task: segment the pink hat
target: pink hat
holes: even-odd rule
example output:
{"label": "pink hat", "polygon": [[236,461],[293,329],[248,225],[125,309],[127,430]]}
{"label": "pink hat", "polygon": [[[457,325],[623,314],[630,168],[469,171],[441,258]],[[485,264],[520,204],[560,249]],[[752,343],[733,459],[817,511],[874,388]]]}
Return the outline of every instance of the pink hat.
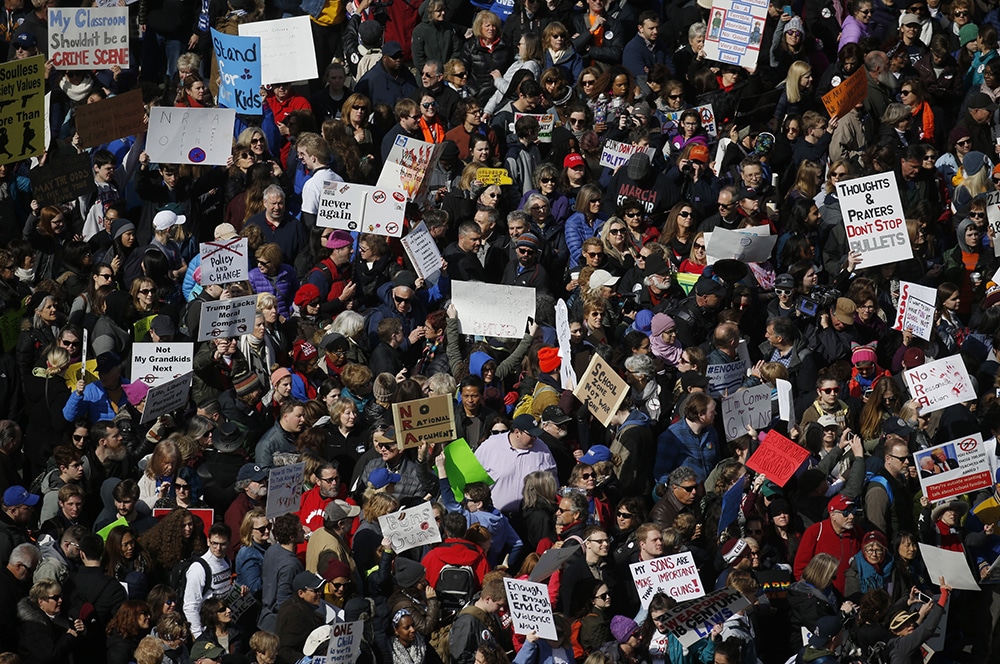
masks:
{"label": "pink hat", "polygon": [[280,381],[285,377],[291,377],[291,372],[287,368],[281,367],[272,372],[271,377],[271,382],[272,386],[277,386]]}
{"label": "pink hat", "polygon": [[856,365],[860,362],[868,362],[877,363],[877,358],[874,347],[874,343],[870,345],[859,345],[855,346],[852,352],[851,360],[852,364]]}
{"label": "pink hat", "polygon": [[348,231],[338,229],[333,231],[327,240],[325,246],[330,249],[338,249],[347,246],[353,245],[353,239]]}
{"label": "pink hat", "polygon": [[149,392],[149,386],[141,380],[137,380],[131,383],[123,385],[122,388],[130,404],[134,406],[139,405]]}

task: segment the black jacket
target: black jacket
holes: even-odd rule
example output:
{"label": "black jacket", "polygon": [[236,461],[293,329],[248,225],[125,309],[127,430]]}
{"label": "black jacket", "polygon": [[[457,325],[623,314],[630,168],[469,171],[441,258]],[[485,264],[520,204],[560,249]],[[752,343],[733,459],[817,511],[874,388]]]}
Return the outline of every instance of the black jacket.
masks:
{"label": "black jacket", "polygon": [[275,631],[279,638],[280,643],[277,659],[278,664],[294,664],[301,658],[303,646],[310,633],[316,628],[324,624],[324,618],[318,613],[318,609],[301,598],[297,594],[293,594],[290,598],[283,603],[278,611]]}
{"label": "black jacket", "polygon": [[[18,650],[23,664],[64,664],[70,660],[70,653],[74,648],[76,639],[68,634],[69,622],[62,616],[58,616],[54,619],[49,618],[39,607],[37,603],[26,597],[18,601],[17,608],[18,627],[20,644]],[[12,625],[8,625],[3,629],[10,630]]]}

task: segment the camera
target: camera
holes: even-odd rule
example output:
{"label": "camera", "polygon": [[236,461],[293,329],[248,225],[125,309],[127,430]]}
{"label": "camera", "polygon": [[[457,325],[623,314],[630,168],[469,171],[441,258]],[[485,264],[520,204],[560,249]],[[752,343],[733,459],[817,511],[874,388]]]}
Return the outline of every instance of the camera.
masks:
{"label": "camera", "polygon": [[797,309],[802,313],[809,316],[816,316],[818,312],[827,309],[834,304],[842,294],[836,289],[824,286],[817,286],[810,292],[809,296],[802,296],[797,304]]}

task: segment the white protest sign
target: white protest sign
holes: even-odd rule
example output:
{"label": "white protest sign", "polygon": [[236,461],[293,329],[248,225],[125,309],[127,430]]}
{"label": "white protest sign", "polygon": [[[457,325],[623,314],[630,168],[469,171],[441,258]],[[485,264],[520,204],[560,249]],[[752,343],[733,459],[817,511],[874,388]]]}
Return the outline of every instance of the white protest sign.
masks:
{"label": "white protest sign", "polygon": [[713,0],[708,23],[708,31],[705,36],[704,49],[706,59],[743,67],[751,72],[755,71],[760,53],[768,4],[760,0],[745,2],[738,0]]}
{"label": "white protest sign", "polygon": [[976,433],[914,453],[914,459],[923,493],[932,502],[947,500],[993,486],[993,477],[988,453],[981,434]]}
{"label": "white protest sign", "polygon": [[151,387],[193,372],[193,342],[153,342],[151,343],[134,343],[132,353],[131,378],[132,382],[141,381]]}
{"label": "white protest sign", "polygon": [[772,418],[771,386],[767,384],[762,384],[751,388],[741,389],[724,398],[722,404],[722,412],[726,435],[726,440],[731,441],[747,433],[747,425],[758,431],[767,428]]}
{"label": "white protest sign", "polygon": [[441,542],[441,535],[436,523],[431,505],[428,501],[419,505],[378,517],[384,537],[388,538],[392,544],[392,550],[398,553],[427,544]]}
{"label": "white protest sign", "polygon": [[402,191],[364,185],[341,182],[329,182],[324,188],[320,199],[316,222],[318,226],[342,229],[352,232],[362,232],[394,237],[399,237],[402,233],[406,200],[406,193]]}
{"label": "white protest sign", "polygon": [[443,144],[434,144],[403,135],[398,135],[394,142],[382,168],[376,186],[386,189],[402,190],[410,201],[415,201],[424,194],[427,173],[434,169],[439,159]]}
{"label": "white protest sign", "polygon": [[535,289],[530,287],[508,286],[476,282],[452,281],[452,300],[458,312],[462,334],[502,338],[521,338],[525,333],[527,318],[535,316]]}
{"label": "white protest sign", "polygon": [[48,54],[55,67],[61,70],[82,70],[109,69],[116,65],[124,69],[129,68],[129,32],[128,9],[124,7],[57,8],[48,6]]}
{"label": "white protest sign", "polygon": [[560,367],[560,378],[563,389],[575,390],[577,383],[576,375],[572,365],[572,359],[570,341],[571,336],[568,318],[568,309],[564,300],[559,299],[555,307],[555,325],[561,362]]}
{"label": "white protest sign", "polygon": [[324,664],[353,664],[358,661],[364,633],[364,620],[349,622],[335,622],[331,624],[331,634]]}
{"label": "white protest sign", "polygon": [[[699,113],[702,127],[708,136],[713,139],[717,137],[718,129],[716,120],[714,110],[711,104],[706,104],[692,108]],[[663,113],[665,119],[670,122],[665,122],[663,126],[663,134],[675,130],[680,123],[680,117],[688,109],[680,110]]]}
{"label": "white protest sign", "polygon": [[413,227],[407,235],[401,238],[401,242],[408,257],[418,275],[429,283],[436,284],[440,276],[442,256],[438,246],[422,220],[417,226]]}
{"label": "white protest sign", "polygon": [[946,583],[954,589],[972,590],[977,591],[981,589],[978,583],[972,574],[965,554],[961,552],[946,550],[919,542],[919,549],[927,570],[928,577],[934,579],[944,578]]}
{"label": "white protest sign", "polygon": [[193,374],[189,373],[179,377],[160,383],[150,388],[147,394],[140,423],[144,424],[155,420],[162,415],[170,413],[185,407],[187,403]]}
{"label": "white protest sign", "polygon": [[[555,117],[553,114],[524,114],[515,112],[514,117],[515,124],[520,117],[533,117],[537,119],[539,123],[539,128],[538,141],[541,143],[551,143]],[[512,128],[509,134],[515,133]]]}
{"label": "white protest sign", "polygon": [[714,625],[722,623],[739,611],[749,606],[749,602],[738,590],[726,588],[683,603],[669,610],[664,616],[660,625],[665,633],[672,633],[685,649],[709,635]]}
{"label": "white protest sign", "polygon": [[548,589],[545,584],[505,577],[504,581],[509,609],[513,624],[513,630],[515,634],[527,635],[534,630],[540,638],[555,640],[557,636],[552,609],[548,593]]}
{"label": "white protest sign", "polygon": [[310,16],[304,15],[288,18],[239,24],[238,31],[240,36],[254,36],[260,38],[261,67],[262,84],[266,86],[274,84],[309,80],[318,78]]}
{"label": "white protest sign", "polygon": [[914,335],[925,340],[929,341],[933,326],[937,294],[936,289],[900,280],[900,293],[896,319],[892,329],[903,331],[910,328]]}
{"label": "white protest sign", "polygon": [[793,425],[795,421],[794,404],[792,394],[792,386],[790,382],[780,378],[776,380],[776,387],[778,399],[779,411],[779,419]]}
{"label": "white protest sign", "polygon": [[741,340],[738,349],[738,359],[733,362],[721,364],[709,364],[705,373],[709,379],[709,386],[708,391],[711,396],[716,397],[720,396],[726,392],[733,392],[741,385],[746,376],[747,369],[751,366],[745,340]]}
{"label": "white protest sign", "polygon": [[976,394],[963,361],[959,354],[933,361],[903,372],[905,382],[910,393],[916,401],[918,412],[923,415],[957,404],[976,399]]}
{"label": "white protest sign", "polygon": [[272,468],[269,473],[268,482],[266,510],[266,518],[271,519],[292,512],[298,511],[300,507],[300,501],[303,485],[305,462]]}
{"label": "white protest sign", "polygon": [[[1000,256],[1000,191],[990,191],[980,196],[985,196],[988,224],[993,236],[992,242],[995,256]],[[994,280],[996,283],[996,276],[994,276]]]}
{"label": "white protest sign", "polygon": [[203,286],[210,284],[226,284],[247,280],[249,263],[248,238],[234,238],[229,240],[217,240],[200,244],[201,265],[200,282]]}
{"label": "white protest sign", "polygon": [[225,165],[232,154],[233,132],[236,115],[236,109],[212,108],[192,108],[154,107],[150,110],[146,146],[146,151],[153,162],[179,164],[210,165]]}
{"label": "white protest sign", "polygon": [[649,155],[650,159],[655,158],[655,150],[649,147],[636,145],[610,140],[605,140],[602,147],[599,165],[608,168],[615,169],[626,164],[632,155],[639,152],[644,152]]}
{"label": "white protest sign", "polygon": [[890,263],[900,262],[912,258],[912,251],[894,173],[890,171],[837,183],[837,189],[850,251],[862,253],[862,267],[867,268]]}
{"label": "white protest sign", "polygon": [[706,241],[706,252],[716,260],[731,259],[743,262],[763,262],[769,259],[777,241],[777,236],[751,232],[736,231],[717,227],[711,234],[710,241]]}
{"label": "white protest sign", "polygon": [[697,598],[705,595],[705,589],[701,582],[699,571],[690,551],[639,562],[628,565],[644,610],[648,608],[652,597],[657,593],[663,592],[679,602]]}
{"label": "white protest sign", "polygon": [[240,298],[207,302],[202,303],[197,341],[205,341],[211,339],[225,337],[234,337],[251,332],[254,327],[256,312],[257,296],[253,295]]}

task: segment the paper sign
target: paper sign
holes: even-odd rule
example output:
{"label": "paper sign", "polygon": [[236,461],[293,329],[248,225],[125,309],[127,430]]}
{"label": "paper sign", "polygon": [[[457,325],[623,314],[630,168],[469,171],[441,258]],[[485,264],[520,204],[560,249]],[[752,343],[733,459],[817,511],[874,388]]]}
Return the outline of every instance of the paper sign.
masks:
{"label": "paper sign", "polygon": [[894,173],[892,171],[836,183],[850,251],[862,253],[862,267],[867,268],[890,263],[902,262],[913,257]]}
{"label": "paper sign", "polygon": [[772,418],[772,412],[771,387],[767,383],[750,388],[741,389],[729,396],[724,398],[722,402],[722,413],[727,441],[732,441],[739,437],[747,434],[747,425],[758,431],[767,427]]}
{"label": "paper sign", "polygon": [[519,339],[524,336],[528,317],[535,316],[535,289],[531,287],[508,286],[476,282],[452,281],[452,301],[458,312],[462,334],[490,337]]}
{"label": "paper sign", "polygon": [[[718,129],[714,110],[711,104],[706,104],[692,108],[699,112],[702,127],[707,135],[713,139],[717,137]],[[689,109],[680,110],[663,113],[664,117],[669,122],[665,122],[663,128],[664,133],[675,130],[680,124],[680,116]]]}
{"label": "paper sign", "polygon": [[442,395],[397,403],[392,405],[394,424],[397,437],[402,436],[402,448],[418,447],[425,442],[429,444],[449,444],[457,438],[454,413],[454,401],[451,395]]}
{"label": "paper sign", "polygon": [[203,286],[211,284],[227,284],[248,279],[249,254],[247,238],[234,238],[229,240],[217,240],[200,244],[201,265],[200,282]]}
{"label": "paper sign", "polygon": [[377,182],[377,186],[382,189],[401,190],[406,193],[408,201],[414,201],[423,197],[426,187],[426,174],[434,169],[439,159],[443,144],[434,144],[402,135],[398,135],[393,143]]}
{"label": "paper sign", "polygon": [[1000,501],[998,501],[995,494],[985,499],[973,508],[973,512],[980,520],[984,524],[997,524],[1000,520]]}
{"label": "paper sign", "polygon": [[94,176],[89,155],[84,153],[60,157],[50,156],[50,160],[43,166],[29,170],[33,193],[40,206],[61,205],[74,200],[78,197],[87,196],[96,190]]}
{"label": "paper sign", "polygon": [[853,74],[822,96],[822,101],[830,116],[838,118],[843,117],[866,99],[868,91],[867,69],[859,67]]}
{"label": "paper sign", "polygon": [[245,37],[255,36],[260,38],[261,70],[261,81],[263,85],[309,80],[318,78],[318,73],[312,33],[310,16],[304,15],[288,18],[239,24],[238,30],[239,35]]}
{"label": "paper sign", "polygon": [[138,342],[144,339],[151,328],[151,324],[156,315],[152,315],[140,318],[133,323],[133,337],[134,341]]}
{"label": "paper sign", "polygon": [[900,280],[900,294],[897,309],[897,314],[893,329],[902,331],[906,329],[911,329],[914,335],[929,342],[934,324],[934,317],[937,295],[936,289]]}
{"label": "paper sign", "polygon": [[910,393],[916,401],[919,413],[923,415],[957,404],[977,399],[976,394],[969,378],[968,373],[960,355],[954,355],[933,361],[903,372],[904,380]]}
{"label": "paper sign", "polygon": [[109,535],[112,530],[117,527],[122,526],[128,527],[129,525],[125,517],[119,517],[119,518],[98,531],[97,534],[106,542]]}
{"label": "paper sign", "polygon": [[744,474],[723,494],[722,507],[717,530],[717,535],[721,535],[738,518],[743,497],[746,480],[746,475]]}
{"label": "paper sign", "polygon": [[269,473],[266,509],[266,518],[272,519],[287,513],[299,511],[304,476],[305,462],[294,464],[272,468]]}
{"label": "paper sign", "polygon": [[504,581],[508,605],[513,624],[513,633],[525,635],[535,631],[541,639],[557,640],[557,636],[552,609],[548,593],[548,589],[545,584],[505,577]]}
{"label": "paper sign", "polygon": [[45,131],[44,95],[45,63],[43,56],[36,56],[23,60],[14,60],[0,64],[0,164],[23,160],[40,154],[47,148],[43,139]]}
{"label": "paper sign", "polygon": [[750,262],[759,263],[769,259],[777,241],[777,236],[737,231],[716,227],[711,234],[710,241],[706,241],[707,253],[717,260],[726,259],[731,259],[746,263]]}
{"label": "paper sign", "polygon": [[749,602],[738,590],[726,588],[676,606],[668,611],[660,625],[665,633],[672,633],[685,649],[709,635],[714,625],[723,623],[737,612],[749,606]]}
{"label": "paper sign", "polygon": [[993,485],[990,463],[981,434],[976,433],[914,453],[914,458],[923,494],[932,502],[948,500],[983,489],[990,489]]}
{"label": "paper sign", "polygon": [[57,8],[49,6],[48,11],[48,54],[55,68],[62,70],[83,70],[108,69],[117,64],[124,70],[129,68],[129,34],[128,9],[124,7]]}
{"label": "paper sign", "polygon": [[394,237],[398,237],[402,234],[406,200],[406,194],[403,190],[340,182],[330,182],[324,186],[319,203],[316,222],[318,226],[343,229],[352,232],[362,232]]}
{"label": "paper sign", "polygon": [[[75,391],[78,382],[81,378],[81,374],[84,366],[82,362],[77,362],[69,365],[64,372],[63,376],[65,383],[70,391]],[[83,374],[82,378],[86,384],[98,381],[99,377],[97,371],[97,363],[96,359],[90,359],[86,365],[86,370]]]}
{"label": "paper sign", "polygon": [[382,528],[383,536],[389,539],[392,545],[392,550],[399,553],[428,544],[441,542],[441,535],[436,523],[431,505],[428,501],[414,507],[392,513],[379,517],[379,522]]}
{"label": "paper sign", "polygon": [[[214,522],[214,509],[208,508],[187,508],[188,511],[202,522],[204,535],[208,538],[208,532]],[[171,513],[176,508],[153,508],[152,513],[153,517],[159,520]]]}
{"label": "paper sign", "polygon": [[413,227],[407,235],[401,238],[401,242],[408,257],[418,275],[430,284],[436,284],[440,276],[442,256],[438,247],[423,221],[421,221],[417,226]]}
{"label": "paper sign", "polygon": [[705,596],[705,589],[701,582],[700,575],[691,552],[685,551],[680,553],[638,562],[628,565],[643,608],[648,609],[651,600],[655,594],[662,592],[680,602]]}
{"label": "paper sign", "polygon": [[629,386],[621,376],[595,352],[583,377],[573,393],[576,398],[587,407],[590,413],[605,427],[609,426],[612,418],[617,412],[622,402],[628,396]]}
{"label": "paper sign", "polygon": [[[1000,191],[991,191],[980,195],[980,197],[985,197],[988,222],[989,228],[992,232],[992,242],[995,256],[1000,256]],[[998,283],[996,273],[993,278],[994,282]]]}
{"label": "paper sign", "polygon": [[808,451],[772,429],[766,436],[759,447],[747,461],[746,466],[760,473],[779,486],[783,488],[809,455]]}
{"label": "paper sign", "polygon": [[[552,133],[556,116],[552,114],[525,114],[514,112],[514,119],[515,123],[519,118],[527,116],[536,118],[539,123],[539,128],[538,141],[541,143],[552,143]],[[511,131],[507,133],[515,133]]]}
{"label": "paper sign", "polygon": [[946,550],[919,542],[919,549],[927,570],[927,576],[936,583],[943,576],[946,583],[954,589],[972,590],[977,591],[981,588],[973,576],[964,553]]}
{"label": "paper sign", "polygon": [[559,548],[551,548],[545,551],[540,557],[530,576],[530,580],[534,582],[543,582],[550,577],[567,562],[570,558],[579,553],[579,546],[570,545]]}
{"label": "paper sign", "polygon": [[704,49],[706,59],[743,67],[752,73],[756,68],[761,46],[768,5],[765,1],[743,2],[739,0],[713,0],[708,23],[708,31],[705,36]]}
{"label": "paper sign", "polygon": [[487,185],[509,185],[514,183],[506,168],[479,168],[476,172],[476,179]]}
{"label": "paper sign", "polygon": [[794,409],[794,404],[792,396],[792,386],[790,382],[780,378],[776,380],[776,387],[778,399],[779,411],[779,419],[794,425],[795,418]]}
{"label": "paper sign", "polygon": [[255,321],[257,296],[253,295],[234,299],[204,302],[201,307],[199,328],[197,341],[204,341],[215,338],[240,336],[253,330]]}
{"label": "paper sign", "polygon": [[751,366],[745,340],[741,340],[738,349],[738,357],[737,361],[721,364],[708,364],[706,374],[709,379],[708,393],[714,397],[718,397],[727,392],[732,392],[739,388],[746,376],[747,369]]}
{"label": "paper sign", "polygon": [[348,622],[335,622],[331,624],[331,634],[324,664],[353,664],[359,660],[360,650],[364,634],[364,620]]}
{"label": "paper sign", "polygon": [[655,150],[649,147],[636,145],[610,140],[605,140],[601,151],[600,166],[615,169],[626,164],[632,155],[639,152],[644,152],[649,155],[650,159],[655,158]]}
{"label": "paper sign", "polygon": [[233,132],[236,114],[235,109],[213,108],[191,108],[153,107],[150,112],[146,151],[153,162],[164,163],[204,165],[225,165],[232,154]]}
{"label": "paper sign", "polygon": [[482,466],[464,438],[460,438],[444,447],[445,465],[448,482],[451,487],[456,502],[461,502],[464,497],[464,489],[466,485],[475,482],[483,482],[491,486],[496,482]]}
{"label": "paper sign", "polygon": [[188,401],[193,373],[189,373],[160,383],[149,389],[145,400],[145,404],[140,422],[142,424],[153,421],[161,416],[184,408]]}
{"label": "paper sign", "polygon": [[215,54],[218,62],[220,79],[218,104],[222,107],[235,109],[238,113],[256,115],[262,114],[262,101],[260,96],[261,80],[261,39],[257,37],[228,35],[212,28],[211,35]]}
{"label": "paper sign", "polygon": [[572,365],[572,357],[570,343],[571,334],[568,319],[568,310],[565,301],[561,299],[556,302],[555,309],[555,319],[560,359],[561,359],[560,371],[561,387],[568,390],[575,390],[577,386],[576,375]]}
{"label": "paper sign", "polygon": [[155,343],[134,343],[132,353],[131,378],[132,382],[141,381],[152,387],[193,372],[193,342],[157,342]]}
{"label": "paper sign", "polygon": [[85,148],[101,146],[117,139],[133,136],[145,131],[145,110],[141,90],[136,89],[92,104],[81,104],[75,107],[75,126],[80,139],[80,145]]}

